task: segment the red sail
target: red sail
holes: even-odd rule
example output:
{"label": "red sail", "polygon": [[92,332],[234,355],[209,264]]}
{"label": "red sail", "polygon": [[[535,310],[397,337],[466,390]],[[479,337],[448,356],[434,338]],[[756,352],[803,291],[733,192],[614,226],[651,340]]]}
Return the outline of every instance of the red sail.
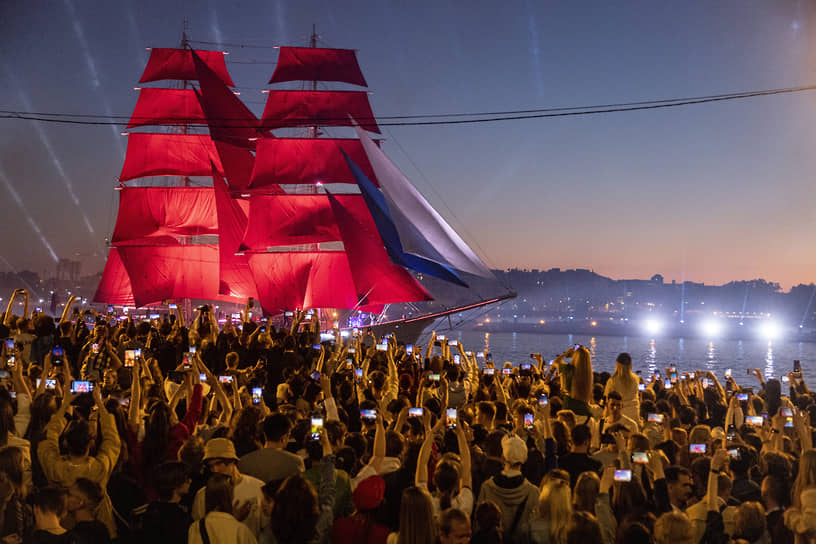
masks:
{"label": "red sail", "polygon": [[355,139],[339,139],[274,138],[258,141],[250,188],[266,187],[273,184],[346,183],[356,183],[340,150],[344,151],[376,185],[376,177],[359,140]]}
{"label": "red sail", "polygon": [[318,91],[270,90],[261,122],[261,127],[265,129],[273,129],[286,127],[331,126],[353,126],[350,116],[362,127],[372,132],[380,133],[365,91]]}
{"label": "red sail", "polygon": [[111,241],[114,245],[166,245],[165,236],[219,235],[214,194],[212,188],[202,187],[125,187],[120,192],[119,214]]}
{"label": "red sail", "polygon": [[219,172],[223,172],[220,160],[212,141],[208,135],[194,134],[129,133],[127,153],[119,181],[124,181],[147,176],[173,175],[192,176],[211,176],[211,160],[215,165]]}
{"label": "red sail", "polygon": [[195,50],[192,55],[200,87],[198,98],[201,107],[207,118],[211,136],[214,141],[221,141],[242,147],[255,149],[255,140],[258,136],[258,121],[256,117],[203,60]]}
{"label": "red sail", "polygon": [[[240,250],[266,251],[267,248],[303,244],[340,241],[341,237],[333,214],[326,195],[314,194],[259,195],[250,197],[248,222],[242,245]],[[346,208],[357,217],[369,215],[368,209],[360,194],[336,196]]]}
{"label": "red sail", "polygon": [[218,245],[181,245],[169,247],[145,246],[127,246],[118,248],[123,263],[129,274],[136,306],[143,306],[169,299],[195,298],[213,300],[218,292],[219,264]]}
{"label": "red sail", "polygon": [[[196,80],[198,76],[194,64],[191,50],[185,49],[153,48],[145,70],[139,82],[143,83],[166,79],[171,80]],[[209,66],[226,85],[235,86],[227,70],[223,51],[205,51],[197,50],[196,54]]]}
{"label": "red sail", "polygon": [[331,81],[342,82],[366,87],[367,85],[357,61],[355,51],[346,49],[311,48],[305,47],[281,47],[276,68],[269,82],[270,84],[291,81]]}
{"label": "red sail", "polygon": [[255,297],[257,290],[248,262],[247,255],[236,255],[247,224],[247,213],[242,207],[245,201],[239,201],[231,197],[226,186],[221,178],[214,171],[214,191],[219,231],[219,253],[220,257],[219,274],[219,294],[236,296],[243,298]]}
{"label": "red sail", "polygon": [[180,125],[200,123],[205,123],[204,115],[194,90],[186,89],[142,88],[132,116],[127,128],[149,125]]}
{"label": "red sail", "polygon": [[432,300],[431,296],[407,270],[391,262],[372,217],[367,213],[362,214],[349,204],[353,202],[338,195],[329,195],[328,199],[340,232],[349,263],[352,276],[361,304],[370,305]]}
{"label": "red sail", "polygon": [[122,305],[131,306],[135,305],[130,279],[116,247],[110,249],[100,283],[94,296],[94,302],[115,305]]}
{"label": "red sail", "polygon": [[265,312],[275,314],[298,308],[354,308],[357,302],[348,262],[344,252],[286,252],[254,254],[249,256],[249,263],[258,291],[258,297]]}
{"label": "red sail", "polygon": [[[236,190],[245,189],[250,183],[250,179],[254,164],[255,158],[249,149],[220,141],[213,141],[215,149],[223,167],[223,172],[231,189]],[[270,185],[268,189],[272,192],[283,192],[280,187]]]}

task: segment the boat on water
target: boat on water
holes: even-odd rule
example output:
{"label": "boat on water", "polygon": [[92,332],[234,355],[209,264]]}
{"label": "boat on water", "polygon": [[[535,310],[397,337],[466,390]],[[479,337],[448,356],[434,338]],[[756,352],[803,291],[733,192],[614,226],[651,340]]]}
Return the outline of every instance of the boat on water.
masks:
{"label": "boat on water", "polygon": [[[372,326],[383,331],[401,330],[400,337],[413,341],[428,324],[516,296],[501,285],[484,262],[418,191],[381,149],[380,131],[365,90],[318,90],[318,83],[335,82],[367,88],[354,50],[318,48],[313,34],[311,47],[280,47],[262,115],[259,119],[238,97],[222,51],[208,51],[191,48],[185,34],[181,48],[153,48],[139,83],[176,82],[173,87],[142,87],[128,127],[127,152],[119,179],[119,209],[106,264],[94,302],[141,308],[171,300],[192,299],[241,304],[253,298],[267,317],[283,316],[295,309],[324,309],[323,317],[335,327]],[[345,127],[357,137],[326,137],[323,127]],[[308,88],[284,89],[276,87],[292,82]]]}

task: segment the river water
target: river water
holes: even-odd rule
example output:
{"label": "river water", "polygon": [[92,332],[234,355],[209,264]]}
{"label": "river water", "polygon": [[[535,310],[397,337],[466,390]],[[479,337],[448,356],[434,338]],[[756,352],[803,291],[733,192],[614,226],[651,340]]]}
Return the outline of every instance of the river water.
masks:
{"label": "river water", "polygon": [[[766,378],[774,377],[779,378],[791,371],[794,358],[801,361],[804,379],[811,389],[816,388],[816,344],[777,340],[773,341],[717,340],[708,341],[697,338],[666,338],[572,335],[498,332],[490,333],[474,331],[444,331],[439,333],[462,342],[467,350],[489,349],[497,366],[509,361],[516,365],[529,360],[531,353],[541,353],[547,361],[576,343],[587,346],[591,351],[594,370],[613,372],[616,355],[621,352],[629,352],[633,360],[633,370],[641,370],[644,378],[657,369],[665,375],[665,367],[675,364],[679,373],[695,370],[711,370],[723,384],[725,370],[731,367],[733,379],[740,385],[758,387],[757,379],[746,374],[746,369],[759,368]],[[419,344],[427,345],[429,335],[423,335]]]}

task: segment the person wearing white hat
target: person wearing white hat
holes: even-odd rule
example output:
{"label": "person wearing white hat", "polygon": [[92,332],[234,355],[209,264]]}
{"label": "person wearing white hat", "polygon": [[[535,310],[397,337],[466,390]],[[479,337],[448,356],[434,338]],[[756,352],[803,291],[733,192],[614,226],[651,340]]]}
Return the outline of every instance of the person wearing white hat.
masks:
{"label": "person wearing white hat", "polygon": [[[211,472],[225,474],[231,478],[234,488],[234,499],[237,505],[233,513],[236,519],[243,522],[250,530],[257,539],[260,534],[262,525],[261,506],[263,502],[263,494],[262,489],[265,483],[257,478],[240,473],[237,466],[238,460],[232,441],[226,438],[214,438],[207,442],[205,446],[204,462]],[[198,491],[193,502],[192,517],[196,522],[205,516],[205,501],[206,487]]]}
{"label": "person wearing white hat", "polygon": [[500,474],[489,479],[482,484],[477,504],[489,501],[496,503],[502,513],[502,523],[505,541],[512,542],[516,541],[516,536],[529,522],[533,511],[537,504],[538,494],[538,488],[527,480],[521,472],[521,467],[527,461],[528,451],[525,441],[517,436],[507,436],[502,441],[502,456],[504,463],[504,468]]}

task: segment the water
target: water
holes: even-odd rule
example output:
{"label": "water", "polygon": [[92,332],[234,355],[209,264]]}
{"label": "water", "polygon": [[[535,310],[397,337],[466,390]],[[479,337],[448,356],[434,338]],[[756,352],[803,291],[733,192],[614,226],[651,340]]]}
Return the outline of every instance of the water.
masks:
{"label": "water", "polygon": [[[541,353],[547,361],[574,344],[581,344],[591,349],[593,370],[613,372],[616,355],[621,352],[629,352],[633,360],[633,371],[641,370],[645,377],[657,369],[665,375],[665,368],[674,364],[680,373],[695,370],[711,370],[724,385],[724,371],[731,367],[734,380],[741,386],[758,387],[758,381],[746,373],[746,369],[759,368],[765,378],[780,378],[792,370],[792,360],[801,360],[804,380],[812,390],[816,385],[816,344],[787,341],[704,340],[696,338],[663,338],[572,335],[498,332],[492,333],[473,331],[439,331],[450,339],[456,339],[463,343],[466,350],[489,349],[497,366],[509,361],[516,365],[528,361],[531,353]],[[426,346],[430,335],[424,335],[419,342]]]}

